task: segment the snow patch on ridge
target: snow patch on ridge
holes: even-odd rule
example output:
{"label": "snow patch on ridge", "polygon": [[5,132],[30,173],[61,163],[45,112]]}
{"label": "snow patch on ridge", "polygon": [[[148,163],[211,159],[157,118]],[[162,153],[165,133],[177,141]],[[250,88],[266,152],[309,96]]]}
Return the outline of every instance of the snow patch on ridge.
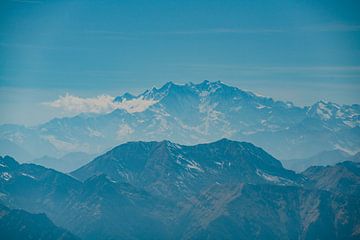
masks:
{"label": "snow patch on ridge", "polygon": [[117,131],[117,137],[120,139],[132,134],[135,131],[127,124],[120,124]]}
{"label": "snow patch on ridge", "polygon": [[200,172],[204,172],[204,171],[197,162],[190,160],[192,161],[186,161],[189,163],[185,165],[188,167],[186,168],[190,169],[194,169]]}
{"label": "snow patch on ridge", "polygon": [[104,137],[104,135],[100,132],[89,127],[87,127],[88,133],[89,131],[89,136],[92,137]]}
{"label": "snow patch on ridge", "polygon": [[56,148],[56,149],[61,150],[68,152],[74,152],[78,150],[79,148],[80,147],[76,144],[63,141],[58,139],[54,136],[50,135],[46,136],[41,136]]}
{"label": "snow patch on ridge", "polygon": [[1,173],[0,177],[6,181],[9,181],[12,177],[12,175],[11,174],[7,172],[2,172],[4,173]]}
{"label": "snow patch on ridge", "polygon": [[25,173],[21,173],[21,175],[34,179],[37,179],[33,176]]}
{"label": "snow patch on ridge", "polygon": [[353,151],[339,145],[340,144],[336,144],[334,145],[335,149],[336,149],[340,150],[347,153],[347,154],[352,155],[356,154],[358,151]]}
{"label": "snow patch on ridge", "polygon": [[262,171],[258,169],[256,170],[256,174],[266,180],[266,181],[278,183],[280,182],[280,178],[276,176],[275,176],[265,173]]}
{"label": "snow patch on ridge", "polygon": [[290,180],[282,177],[272,175],[264,172],[258,169],[256,169],[256,174],[261,177],[265,180],[269,182],[271,182],[282,185],[285,184],[291,184],[294,182]]}
{"label": "snow patch on ridge", "polygon": [[115,104],[115,108],[119,109],[123,109],[130,113],[142,112],[144,111],[151,106],[157,103],[159,101],[151,100],[153,99],[146,100],[141,97],[140,98],[134,99],[129,100],[118,103],[113,103]]}

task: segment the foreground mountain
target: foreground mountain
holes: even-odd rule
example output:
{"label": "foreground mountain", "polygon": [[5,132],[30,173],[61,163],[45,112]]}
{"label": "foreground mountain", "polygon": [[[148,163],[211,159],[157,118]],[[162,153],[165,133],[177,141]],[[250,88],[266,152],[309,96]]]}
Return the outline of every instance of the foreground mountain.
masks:
{"label": "foreground mountain", "polygon": [[82,182],[62,173],[33,164],[20,164],[8,156],[0,159],[0,190],[2,203],[10,207],[23,209],[32,213],[44,213],[57,225],[69,230],[84,239],[138,239],[147,236],[158,236],[164,240],[168,234],[164,225],[166,218],[162,214],[161,222],[157,217],[167,205],[166,201],[152,197],[149,193],[125,183],[116,183],[110,180],[104,175],[96,176]]}
{"label": "foreground mountain", "polygon": [[[223,139],[216,142],[191,146],[178,145],[168,141],[156,142],[130,142],[114,148],[72,173],[73,177],[33,164],[20,164],[10,157],[0,158],[0,201],[7,206],[20,208],[33,213],[43,212],[57,225],[69,230],[84,239],[263,239],[358,239],[360,235],[360,201],[358,195],[358,187],[360,183],[357,165],[336,166],[335,170],[310,170],[301,175],[283,168],[280,162],[261,149],[249,143],[232,141]],[[327,172],[331,173],[337,183],[327,179]]]}
{"label": "foreground mountain", "polygon": [[334,166],[316,166],[308,168],[307,170],[303,172],[303,175],[307,177],[311,181],[308,183],[319,189],[335,192],[360,196],[360,163],[347,161],[345,162],[339,163]]}
{"label": "foreground mountain", "polygon": [[71,173],[71,175],[83,181],[90,177],[101,174],[105,174],[115,181],[123,181],[128,182],[133,185],[147,190],[161,196],[192,196],[205,187],[215,183],[220,184],[224,184],[236,182],[243,182],[257,184],[263,183],[268,184],[291,185],[296,185],[301,182],[301,177],[292,172],[283,168],[280,162],[261,149],[249,143],[232,141],[225,139],[213,143],[190,146],[179,145],[168,141],[156,142],[131,142],[118,146],[105,154],[95,159],[90,163]]}
{"label": "foreground mountain", "polygon": [[360,203],[359,198],[339,195],[324,191],[309,190],[305,188],[270,185],[253,185],[245,184],[239,185],[216,186],[203,193],[190,209],[189,213],[182,222],[186,226],[181,238],[186,239],[358,239],[360,229],[359,225]]}
{"label": "foreground mountain", "polygon": [[[175,142],[185,144],[194,144],[214,141],[224,137],[252,142],[270,152],[279,159],[306,158],[323,151],[338,149],[353,153],[359,152],[360,146],[360,105],[345,105],[341,106],[330,102],[320,101],[311,106],[303,107],[298,107],[289,102],[278,101],[230,86],[218,81],[214,82],[205,81],[199,84],[192,84],[178,85],[170,82],[159,88],[153,88],[135,96],[127,93],[114,99],[119,109],[107,114],[83,114],[70,118],[54,119],[46,123],[29,128],[15,125],[0,125],[0,139],[7,140],[35,157],[39,157],[45,154],[54,157],[58,157],[70,152],[77,152],[98,153],[107,150],[112,146],[129,141],[146,140],[146,141],[168,139]],[[13,153],[17,155],[17,148],[13,146]]]}
{"label": "foreground mountain", "polygon": [[67,231],[57,227],[43,214],[31,214],[25,211],[21,210],[13,210],[6,207],[0,204],[0,230],[2,239],[21,240],[37,240],[41,239],[54,240],[78,240],[80,239]]}

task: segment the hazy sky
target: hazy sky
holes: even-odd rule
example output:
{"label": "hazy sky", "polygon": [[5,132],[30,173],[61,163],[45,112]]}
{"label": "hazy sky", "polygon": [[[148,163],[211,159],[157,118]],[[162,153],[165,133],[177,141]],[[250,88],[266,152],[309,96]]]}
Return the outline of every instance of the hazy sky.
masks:
{"label": "hazy sky", "polygon": [[169,80],[180,83],[208,80],[219,80],[235,86],[279,99],[289,100],[299,105],[310,104],[320,99],[325,99],[343,104],[360,103],[360,1],[314,1],[285,1],[281,0],[267,1],[168,1],[132,1],[28,0],[0,0],[0,108],[1,112],[0,123],[11,123],[34,124],[59,115],[59,111],[41,103],[52,101],[66,93],[82,97],[93,97],[104,94],[115,96],[127,91],[137,93],[153,86],[160,86]]}

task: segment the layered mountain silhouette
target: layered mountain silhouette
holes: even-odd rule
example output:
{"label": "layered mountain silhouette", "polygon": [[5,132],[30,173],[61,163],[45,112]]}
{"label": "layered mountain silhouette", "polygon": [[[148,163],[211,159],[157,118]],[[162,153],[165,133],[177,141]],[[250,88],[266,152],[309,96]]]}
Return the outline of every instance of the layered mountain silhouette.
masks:
{"label": "layered mountain silhouette", "polygon": [[263,239],[358,239],[360,235],[360,207],[359,192],[360,164],[353,162],[346,162],[333,166],[311,168],[300,174],[285,169],[279,161],[260,148],[249,143],[223,139],[212,143],[190,146],[178,144],[168,141],[154,142],[129,142],[114,148],[68,175],[34,164],[21,164],[7,156],[0,159],[0,181],[1,203],[12,208],[20,208],[31,213],[44,213],[57,225],[70,231],[83,239]]}
{"label": "layered mountain silhouette", "polygon": [[360,162],[360,152],[354,155],[351,155],[341,150],[331,150],[329,151],[324,151],[317,154],[308,158],[300,159],[294,159],[282,160],[282,162],[286,168],[299,172],[301,172],[312,166],[323,166],[334,165],[341,162],[347,161]]}
{"label": "layered mountain silhouette", "polygon": [[[354,154],[360,150],[360,106],[356,104],[352,105],[340,105],[325,101],[320,101],[311,106],[299,107],[289,102],[278,101],[227,85],[219,81],[215,82],[204,81],[198,84],[189,83],[184,85],[180,85],[170,82],[159,88],[152,88],[136,96],[129,93],[116,97],[113,102],[118,104],[119,108],[110,113],[104,114],[82,114],[68,118],[56,118],[46,123],[31,127],[27,127],[15,125],[0,125],[0,149],[3,154],[13,155],[23,162],[46,155],[53,157],[58,157],[70,152],[77,152],[96,153],[103,152],[118,144],[133,141],[143,140],[148,141],[159,141],[166,139],[182,144],[195,144],[215,141],[224,137],[251,142],[263,148],[280,159],[307,158],[320,152],[338,149]],[[31,159],[26,159],[26,152],[31,155]]]}
{"label": "layered mountain silhouette", "polygon": [[77,169],[78,168],[89,162],[93,159],[94,156],[81,152],[71,152],[59,158],[57,158],[49,156],[43,156],[43,157],[30,160],[29,162],[37,164],[46,167],[54,169],[58,171],[65,172],[65,173],[70,172]]}

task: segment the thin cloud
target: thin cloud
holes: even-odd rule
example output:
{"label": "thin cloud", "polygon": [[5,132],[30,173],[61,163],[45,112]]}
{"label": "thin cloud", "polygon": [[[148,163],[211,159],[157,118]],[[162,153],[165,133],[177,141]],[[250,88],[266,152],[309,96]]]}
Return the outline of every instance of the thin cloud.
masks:
{"label": "thin cloud", "polygon": [[136,30],[128,32],[121,31],[117,31],[98,29],[86,30],[78,32],[78,35],[87,35],[91,37],[98,37],[106,39],[133,40],[137,40],[147,36],[156,36],[187,35],[191,36],[196,35],[210,35],[233,34],[244,35],[267,34],[278,34],[296,32],[355,32],[360,31],[360,25],[332,24],[328,24],[326,25],[315,25],[311,26],[299,27],[294,29],[276,28],[230,28],[226,27],[203,29],[184,29],[164,31],[136,31]]}
{"label": "thin cloud", "polygon": [[106,37],[114,37],[128,39],[128,38],[140,35],[189,35],[212,34],[232,34],[230,33],[239,34],[259,34],[274,33],[278,33],[285,32],[281,29],[269,28],[253,29],[229,28],[214,28],[210,29],[182,30],[160,31],[144,31],[124,32],[118,31],[96,30],[86,30],[81,33],[85,34],[94,35],[98,35]]}
{"label": "thin cloud", "polygon": [[360,25],[353,25],[338,23],[334,23],[336,24],[317,25],[306,27],[303,28],[303,30],[308,31],[328,32],[356,32],[360,31]]}
{"label": "thin cloud", "polygon": [[87,35],[93,37],[100,37],[110,39],[130,40],[134,40],[137,39],[135,35],[131,33],[127,32],[116,31],[100,30],[86,30],[78,32],[79,35]]}
{"label": "thin cloud", "polygon": [[360,31],[360,25],[353,25],[338,23],[333,24],[316,25],[300,27],[293,29],[271,28],[229,28],[225,27],[221,28],[197,29],[170,30],[168,31],[141,31],[125,32],[119,31],[97,30],[87,30],[82,33],[86,34],[97,35],[109,38],[129,39],[130,41],[134,37],[138,36],[155,35],[190,35],[225,34],[273,34],[295,32],[355,32]]}
{"label": "thin cloud", "polygon": [[213,29],[193,30],[188,30],[180,31],[182,30],[177,31],[159,32],[153,32],[153,34],[157,34],[155,33],[162,34],[188,35],[199,34],[232,34],[230,33],[239,34],[257,34],[276,33],[280,33],[284,31],[280,29],[248,29],[228,28],[215,28]]}
{"label": "thin cloud", "polygon": [[344,79],[355,81],[359,81],[360,70],[360,66],[288,66],[248,66],[233,64],[176,64],[172,65],[168,65],[185,72],[190,72],[198,74],[200,76],[204,76],[211,74],[217,78],[227,78],[231,77],[240,78],[260,78],[258,77],[267,78],[285,78],[289,79],[302,77],[310,79],[326,79],[330,80],[339,79],[337,80]]}
{"label": "thin cloud", "polygon": [[37,0],[11,0],[11,2],[25,3],[34,4],[43,3],[43,1]]}
{"label": "thin cloud", "polygon": [[67,114],[92,113],[108,113],[116,109],[123,109],[130,113],[141,112],[145,110],[152,105],[156,103],[156,101],[150,100],[146,100],[139,98],[134,99],[120,102],[114,102],[114,97],[109,95],[101,95],[96,97],[90,98],[83,98],[78,96],[74,96],[67,93],[63,96],[61,96],[57,99],[53,101],[43,103],[44,105],[62,110],[62,111]]}
{"label": "thin cloud", "polygon": [[206,70],[207,69],[215,69],[213,68],[228,70],[238,70],[261,71],[284,72],[360,72],[360,66],[303,66],[247,66],[232,64],[176,64],[172,66],[184,67],[182,68],[202,69]]}
{"label": "thin cloud", "polygon": [[55,46],[41,45],[22,43],[14,43],[0,42],[0,46],[2,47],[17,48],[25,48],[34,49],[53,50],[85,50],[89,49],[89,48],[70,46]]}

